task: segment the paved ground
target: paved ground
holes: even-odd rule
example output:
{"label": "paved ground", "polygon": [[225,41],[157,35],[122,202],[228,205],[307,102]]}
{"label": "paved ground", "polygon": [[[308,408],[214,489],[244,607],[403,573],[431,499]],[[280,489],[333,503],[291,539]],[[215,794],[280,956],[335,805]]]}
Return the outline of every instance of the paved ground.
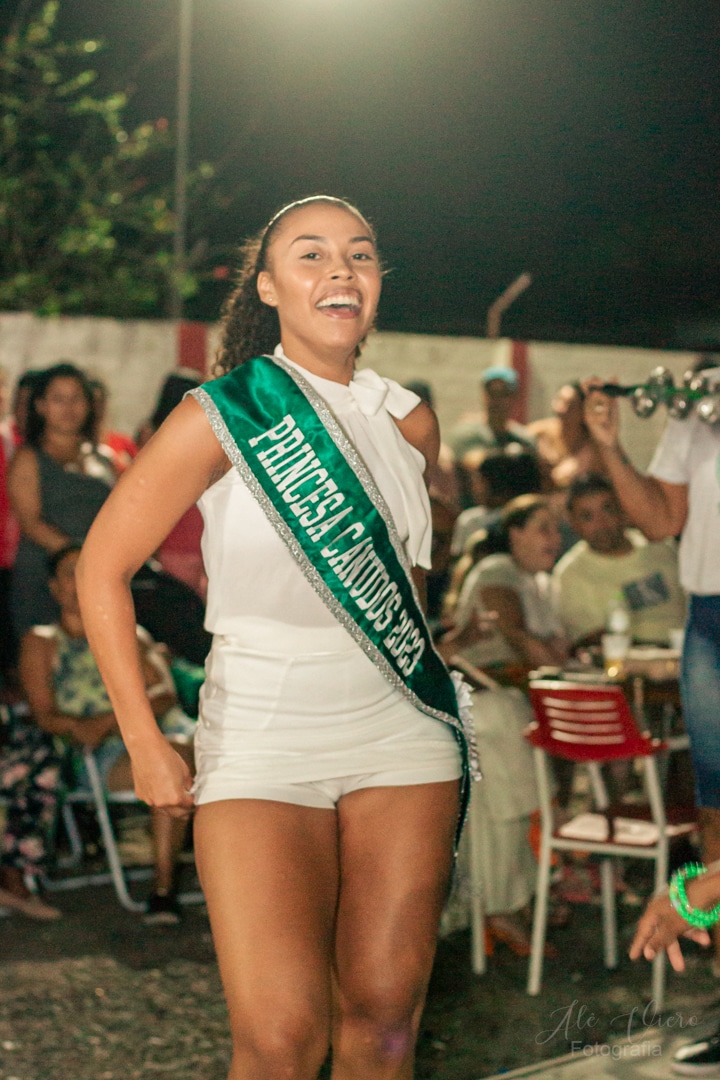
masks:
{"label": "paved ground", "polygon": [[[229,1058],[229,1035],[207,920],[202,908],[188,909],[182,928],[144,928],[137,917],[121,911],[108,889],[89,888],[59,896],[65,919],[53,925],[32,924],[16,916],[0,919],[0,1080],[123,1080],[170,1077],[174,1080],[224,1080]],[[615,973],[602,969],[599,909],[577,904],[571,926],[551,933],[559,958],[547,962],[542,996],[529,999],[524,992],[526,962],[499,948],[484,977],[473,977],[469,961],[469,935],[462,931],[441,942],[421,1034],[416,1075],[419,1080],[475,1080],[518,1069],[547,1080],[594,1080],[611,1076],[631,1080],[668,1075],[671,1041],[695,1036],[695,1024],[720,997],[720,987],[710,974],[708,957],[690,947],[686,976],[670,975],[667,1012],[659,1019],[651,1008],[643,1013],[649,991],[649,966],[623,960]],[[630,938],[637,909],[624,909],[621,920],[625,942]],[[629,1043],[626,1030],[632,1013],[635,1033],[643,1042]],[[591,1050],[611,1039],[614,1050]],[[532,1071],[545,1062],[545,1071]]]}

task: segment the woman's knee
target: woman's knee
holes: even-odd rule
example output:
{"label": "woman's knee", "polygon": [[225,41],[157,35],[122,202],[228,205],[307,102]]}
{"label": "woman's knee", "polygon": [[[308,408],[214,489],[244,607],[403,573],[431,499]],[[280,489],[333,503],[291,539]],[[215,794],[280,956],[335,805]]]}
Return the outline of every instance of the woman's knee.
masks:
{"label": "woman's knee", "polygon": [[417,1034],[419,1020],[425,996],[427,979],[419,975],[407,977],[407,971],[402,979],[384,978],[375,982],[342,989],[339,1000],[341,1038],[352,1038],[353,1042],[361,1041],[377,1058],[402,1060],[413,1048]]}
{"label": "woman's knee", "polygon": [[272,1009],[255,1019],[231,1017],[234,1052],[244,1062],[254,1062],[259,1076],[280,1077],[295,1080],[316,1075],[327,1055],[330,1041],[330,1016],[317,1016],[304,1009],[284,1008],[274,1002]]}

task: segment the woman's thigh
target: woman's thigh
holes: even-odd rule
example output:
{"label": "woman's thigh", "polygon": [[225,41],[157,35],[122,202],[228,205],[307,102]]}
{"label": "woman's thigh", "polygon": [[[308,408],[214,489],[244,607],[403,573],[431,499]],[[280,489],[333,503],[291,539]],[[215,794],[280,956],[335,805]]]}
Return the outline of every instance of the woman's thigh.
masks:
{"label": "woman's thigh", "polygon": [[256,799],[235,799],[202,804],[195,814],[196,863],[207,903],[234,1035],[255,1041],[258,1025],[288,1027],[329,1023],[331,995],[330,980],[333,931],[338,889],[337,820],[336,811]]}
{"label": "woman's thigh", "polygon": [[422,1004],[435,953],[437,929],[448,890],[459,801],[458,780],[409,786],[365,788],[346,795],[338,804],[341,879],[336,931],[335,964],[341,1006],[350,1011],[384,1013],[391,1023]]}

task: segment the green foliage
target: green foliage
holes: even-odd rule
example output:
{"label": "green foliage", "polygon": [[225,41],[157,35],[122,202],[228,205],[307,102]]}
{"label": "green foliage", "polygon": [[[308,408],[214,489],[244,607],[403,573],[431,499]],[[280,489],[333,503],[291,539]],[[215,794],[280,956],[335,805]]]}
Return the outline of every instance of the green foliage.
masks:
{"label": "green foliage", "polygon": [[[162,314],[167,306],[173,272],[172,239],[174,224],[171,199],[172,149],[166,122],[146,123],[127,131],[122,120],[127,98],[121,92],[98,98],[91,91],[97,75],[87,64],[102,46],[93,40],[65,44],[54,39],[58,0],[47,0],[34,14],[18,19],[0,46],[0,310],[30,310],[43,314],[76,313],[131,317]],[[213,181],[213,168],[204,164],[189,181],[196,195]],[[180,282],[181,291],[188,297],[197,292],[198,278],[188,271]]]}

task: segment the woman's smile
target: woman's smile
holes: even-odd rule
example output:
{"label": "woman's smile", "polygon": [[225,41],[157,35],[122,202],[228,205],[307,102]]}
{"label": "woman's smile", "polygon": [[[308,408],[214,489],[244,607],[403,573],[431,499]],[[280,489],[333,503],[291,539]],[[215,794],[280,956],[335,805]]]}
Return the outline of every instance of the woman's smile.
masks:
{"label": "woman's smile", "polygon": [[331,318],[350,319],[358,318],[362,310],[362,298],[358,290],[345,288],[333,290],[322,298],[315,306],[326,315]]}

